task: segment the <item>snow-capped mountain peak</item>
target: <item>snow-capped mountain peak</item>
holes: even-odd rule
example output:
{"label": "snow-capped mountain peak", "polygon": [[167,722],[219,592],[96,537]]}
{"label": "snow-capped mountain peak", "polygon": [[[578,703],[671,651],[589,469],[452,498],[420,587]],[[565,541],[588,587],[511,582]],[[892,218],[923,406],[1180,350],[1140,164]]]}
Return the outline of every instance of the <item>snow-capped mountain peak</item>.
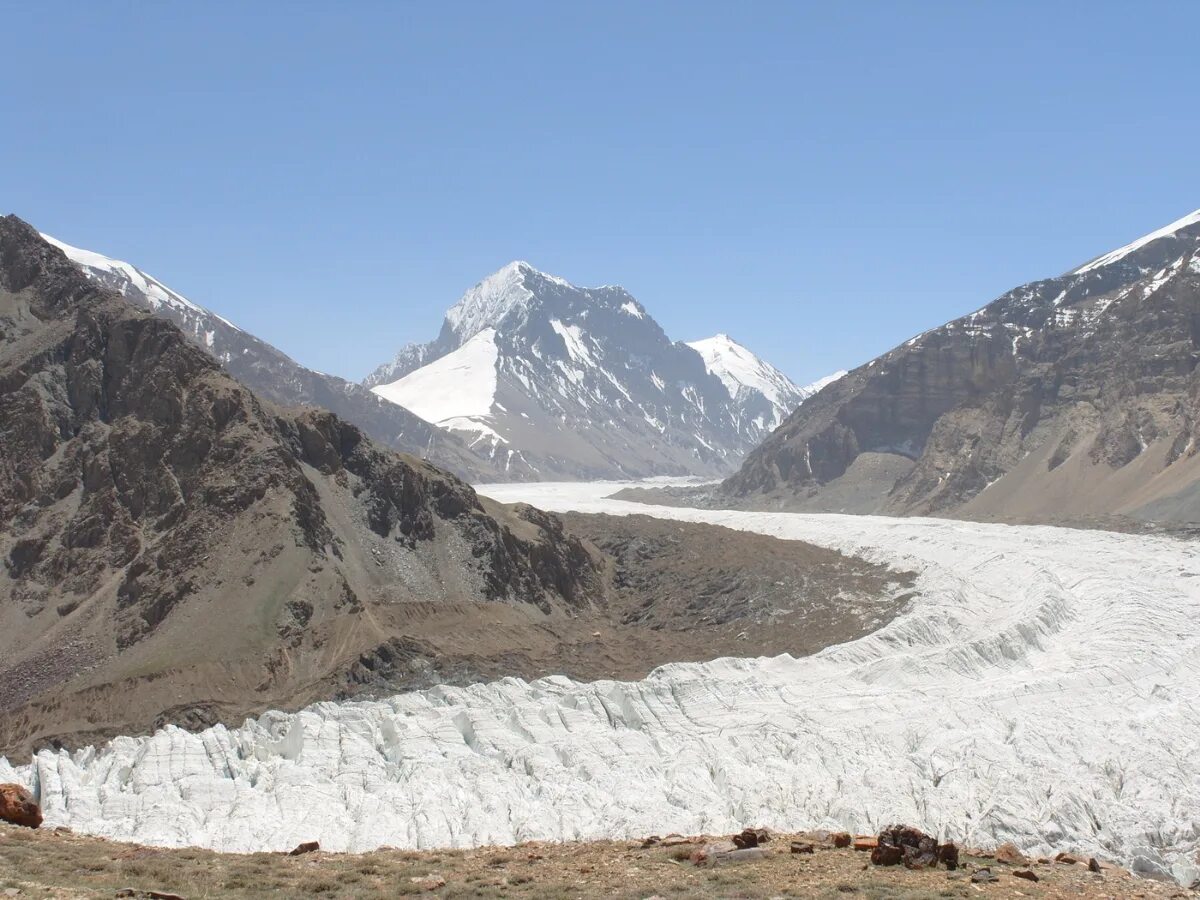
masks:
{"label": "snow-capped mountain peak", "polygon": [[734,398],[743,389],[757,390],[767,397],[775,406],[788,406],[799,388],[779,370],[762,360],[749,350],[724,333],[718,333],[712,337],[687,343],[701,355],[709,371],[718,377]]}
{"label": "snow-capped mountain peak", "polygon": [[740,405],[743,418],[756,423],[758,428],[764,432],[773,430],[807,397],[845,372],[837,373],[807,387],[798,386],[779,370],[763,360],[725,333],[718,333],[712,337],[687,343],[701,356],[708,371],[719,379],[726,388],[736,404]]}
{"label": "snow-capped mountain peak", "polygon": [[580,287],[517,260],[477,283],[449,310],[437,340],[408,346],[364,381],[375,393],[463,436],[473,447],[514,476],[603,478],[669,474],[715,474],[727,469],[798,404],[803,393],[782,374],[724,335],[711,340],[712,367],[695,348],[671,340],[637,300],[620,286]]}
{"label": "snow-capped mountain peak", "polygon": [[575,288],[566,280],[539,270],[526,261],[518,260],[509,263],[471,288],[447,312],[444,320],[461,341],[467,341],[485,328],[497,326],[515,310],[524,309],[535,297],[535,290],[539,282],[567,289]]}

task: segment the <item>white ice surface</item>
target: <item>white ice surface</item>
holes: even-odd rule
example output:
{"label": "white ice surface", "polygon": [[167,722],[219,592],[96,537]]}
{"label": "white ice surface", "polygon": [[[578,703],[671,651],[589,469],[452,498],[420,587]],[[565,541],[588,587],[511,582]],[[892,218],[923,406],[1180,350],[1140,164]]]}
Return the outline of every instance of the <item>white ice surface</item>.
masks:
{"label": "white ice surface", "polygon": [[394,382],[373,387],[374,393],[409,410],[427,421],[450,427],[462,426],[460,430],[482,430],[480,423],[470,421],[474,417],[485,418],[491,414],[496,395],[498,350],[495,340],[495,329],[485,328],[456,350]]}
{"label": "white ice surface", "polygon": [[295,715],[269,714],[236,729],[189,734],[174,728],[75,754],[45,751],[12,772],[0,761],[0,780],[17,779],[38,789],[49,824],[163,845],[197,844],[226,850],[283,849],[314,838],[326,848],[424,847],[689,832],[727,832],[746,825],[870,830],[900,820],[976,845],[1012,840],[1031,853],[1066,847],[1193,880],[1200,834],[1200,554],[1194,542],[1092,531],[915,519],[656,508],[604,499],[618,484],[485,485],[481,493],[553,509],[637,513],[713,523],[805,540],[918,573],[916,597],[905,614],[871,635],[803,659],[778,658],[667,665],[639,683],[506,680],[464,689],[440,688],[373,702],[320,704]]}

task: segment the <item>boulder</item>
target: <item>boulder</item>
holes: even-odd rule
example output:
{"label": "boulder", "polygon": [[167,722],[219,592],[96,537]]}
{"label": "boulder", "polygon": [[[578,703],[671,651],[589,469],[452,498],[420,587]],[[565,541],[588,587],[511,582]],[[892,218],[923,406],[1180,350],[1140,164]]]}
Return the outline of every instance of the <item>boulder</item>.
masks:
{"label": "boulder", "polygon": [[733,836],[732,841],[738,849],[752,849],[766,843],[770,840],[769,832],[765,829],[756,829],[746,828],[740,834]]}
{"label": "boulder", "polygon": [[997,862],[1009,865],[1027,865],[1029,861],[1012,842],[1005,842],[996,848],[994,857]]}
{"label": "boulder", "polygon": [[814,853],[814,844],[800,841],[793,841],[790,846],[790,852],[793,854],[808,854],[810,855]]}
{"label": "boulder", "polygon": [[877,841],[877,847],[872,851],[871,860],[875,865],[895,865],[902,862],[906,868],[914,869],[935,868],[940,860],[939,846],[934,838],[911,826],[895,825],[880,832]]}
{"label": "boulder", "polygon": [[843,832],[839,832],[830,835],[830,839],[834,847],[840,849],[850,847],[853,842],[853,838],[849,833]]}
{"label": "boulder", "polygon": [[43,819],[40,807],[30,792],[22,786],[14,783],[0,784],[0,820],[16,825],[37,829],[42,823]]}
{"label": "boulder", "polygon": [[889,844],[880,844],[871,851],[870,857],[872,864],[880,866],[888,866],[897,865],[904,859],[904,853],[903,849],[897,846]]}
{"label": "boulder", "polygon": [[952,841],[938,847],[938,853],[939,861],[949,870],[957,870],[959,863],[959,849]]}
{"label": "boulder", "polygon": [[317,841],[304,842],[300,844],[288,853],[289,856],[297,856],[318,851],[320,847],[318,840]]}
{"label": "boulder", "polygon": [[1031,870],[1017,870],[1012,873],[1014,877],[1019,878],[1033,882],[1037,882],[1040,880],[1038,875]]}

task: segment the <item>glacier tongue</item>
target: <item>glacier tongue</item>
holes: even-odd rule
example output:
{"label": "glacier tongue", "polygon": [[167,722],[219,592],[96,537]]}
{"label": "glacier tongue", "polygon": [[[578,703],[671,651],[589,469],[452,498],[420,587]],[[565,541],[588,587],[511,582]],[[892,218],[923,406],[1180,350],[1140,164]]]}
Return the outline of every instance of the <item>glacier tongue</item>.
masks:
{"label": "glacier tongue", "polygon": [[633,513],[710,522],[808,541],[920,573],[911,609],[877,633],[804,659],[727,660],[665,666],[641,682],[580,684],[560,678],[434,689],[375,702],[321,703],[294,715],[269,713],[236,729],[217,727],[195,735],[174,728],[76,753],[41,751],[27,767],[0,762],[0,780],[18,779],[39,790],[48,823],[140,842],[234,850],[280,850],[314,838],[329,850],[449,846],[732,830],[747,825],[873,830],[898,819],[974,845],[1012,840],[1032,853],[1067,847],[1170,873],[1183,882],[1200,875],[1194,862],[1200,831],[1200,554],[1195,544],[1159,537],[936,520],[655,508],[603,499],[615,486],[526,484],[484,487],[481,491],[504,501],[522,499],[546,508]]}

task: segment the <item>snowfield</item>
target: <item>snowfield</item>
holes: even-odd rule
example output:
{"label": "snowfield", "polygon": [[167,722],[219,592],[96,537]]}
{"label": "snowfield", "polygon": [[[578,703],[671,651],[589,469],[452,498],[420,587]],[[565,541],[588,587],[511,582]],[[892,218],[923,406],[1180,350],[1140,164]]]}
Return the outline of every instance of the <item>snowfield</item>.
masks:
{"label": "snowfield", "polygon": [[294,715],[268,714],[237,729],[188,734],[175,728],[77,753],[43,751],[27,766],[0,765],[0,780],[16,779],[39,790],[48,823],[140,842],[234,850],[281,850],[315,838],[328,850],[504,844],[531,839],[569,839],[731,831],[752,824],[778,829],[820,827],[869,832],[899,820],[975,846],[1011,840],[1030,853],[1071,848],[1190,883],[1200,875],[1200,554],[1194,542],[1104,532],[915,519],[654,508],[604,498],[620,485],[515,484],[480,489],[499,500],[523,500],[548,509],[632,513],[708,522],[808,541],[918,572],[918,595],[907,612],[875,634],[804,659],[779,658],[667,665],[639,683],[506,680],[464,689],[440,688],[374,702],[320,704]]}

